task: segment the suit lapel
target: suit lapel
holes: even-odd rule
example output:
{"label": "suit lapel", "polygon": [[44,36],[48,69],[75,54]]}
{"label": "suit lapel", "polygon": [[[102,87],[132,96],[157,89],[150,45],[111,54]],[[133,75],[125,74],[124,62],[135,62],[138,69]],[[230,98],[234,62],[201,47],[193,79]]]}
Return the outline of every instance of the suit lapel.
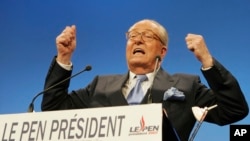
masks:
{"label": "suit lapel", "polygon": [[109,97],[110,102],[112,106],[117,106],[128,105],[127,101],[124,96],[122,92],[122,89],[126,82],[128,78],[128,73],[124,75],[123,75],[114,83],[109,87],[111,88],[113,92]]}
{"label": "suit lapel", "polygon": [[153,84],[152,91],[151,91],[153,103],[159,103],[163,101],[163,98],[164,92],[174,85],[177,81],[178,80],[173,79],[170,75],[161,68],[160,69],[159,71],[158,71]]}

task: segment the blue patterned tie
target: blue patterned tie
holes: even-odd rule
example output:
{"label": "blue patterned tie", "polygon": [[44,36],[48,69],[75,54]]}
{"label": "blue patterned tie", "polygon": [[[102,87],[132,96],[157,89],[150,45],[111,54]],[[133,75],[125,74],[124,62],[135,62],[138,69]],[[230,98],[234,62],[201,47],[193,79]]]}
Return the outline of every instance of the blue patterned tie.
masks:
{"label": "blue patterned tie", "polygon": [[141,83],[147,79],[147,76],[145,75],[137,75],[136,78],[137,80],[135,85],[130,92],[127,98],[127,101],[129,105],[135,105],[141,103],[142,99],[143,99],[144,95],[141,85]]}

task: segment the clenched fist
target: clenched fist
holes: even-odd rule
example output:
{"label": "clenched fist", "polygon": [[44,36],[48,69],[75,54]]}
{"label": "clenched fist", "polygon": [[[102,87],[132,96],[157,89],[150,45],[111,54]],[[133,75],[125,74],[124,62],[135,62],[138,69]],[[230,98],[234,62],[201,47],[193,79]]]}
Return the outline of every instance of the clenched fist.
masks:
{"label": "clenched fist", "polygon": [[210,54],[203,37],[201,35],[193,34],[188,34],[185,39],[186,41],[187,46],[189,50],[193,52],[197,59],[202,63],[202,67],[204,68],[208,68],[212,66],[213,66],[213,60],[211,54]]}
{"label": "clenched fist", "polygon": [[57,52],[58,52],[57,57],[57,61],[64,64],[70,64],[72,54],[76,47],[76,26],[74,25],[70,26],[67,26],[61,33],[61,34],[57,36],[56,40]]}

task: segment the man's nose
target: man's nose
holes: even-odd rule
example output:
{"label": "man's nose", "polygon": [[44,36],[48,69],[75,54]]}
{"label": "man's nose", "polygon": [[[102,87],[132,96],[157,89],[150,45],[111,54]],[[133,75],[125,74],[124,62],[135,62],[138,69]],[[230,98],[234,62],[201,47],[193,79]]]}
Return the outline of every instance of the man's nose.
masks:
{"label": "man's nose", "polygon": [[135,44],[143,44],[144,42],[142,38],[142,35],[141,34],[137,36],[134,40]]}

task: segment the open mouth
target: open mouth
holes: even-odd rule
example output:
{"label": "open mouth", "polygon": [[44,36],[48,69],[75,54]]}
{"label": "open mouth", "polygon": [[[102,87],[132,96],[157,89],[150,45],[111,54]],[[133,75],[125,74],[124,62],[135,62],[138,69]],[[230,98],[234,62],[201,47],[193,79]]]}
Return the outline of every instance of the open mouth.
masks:
{"label": "open mouth", "polygon": [[145,54],[145,51],[143,49],[137,48],[133,51],[133,54],[138,54],[136,53]]}

